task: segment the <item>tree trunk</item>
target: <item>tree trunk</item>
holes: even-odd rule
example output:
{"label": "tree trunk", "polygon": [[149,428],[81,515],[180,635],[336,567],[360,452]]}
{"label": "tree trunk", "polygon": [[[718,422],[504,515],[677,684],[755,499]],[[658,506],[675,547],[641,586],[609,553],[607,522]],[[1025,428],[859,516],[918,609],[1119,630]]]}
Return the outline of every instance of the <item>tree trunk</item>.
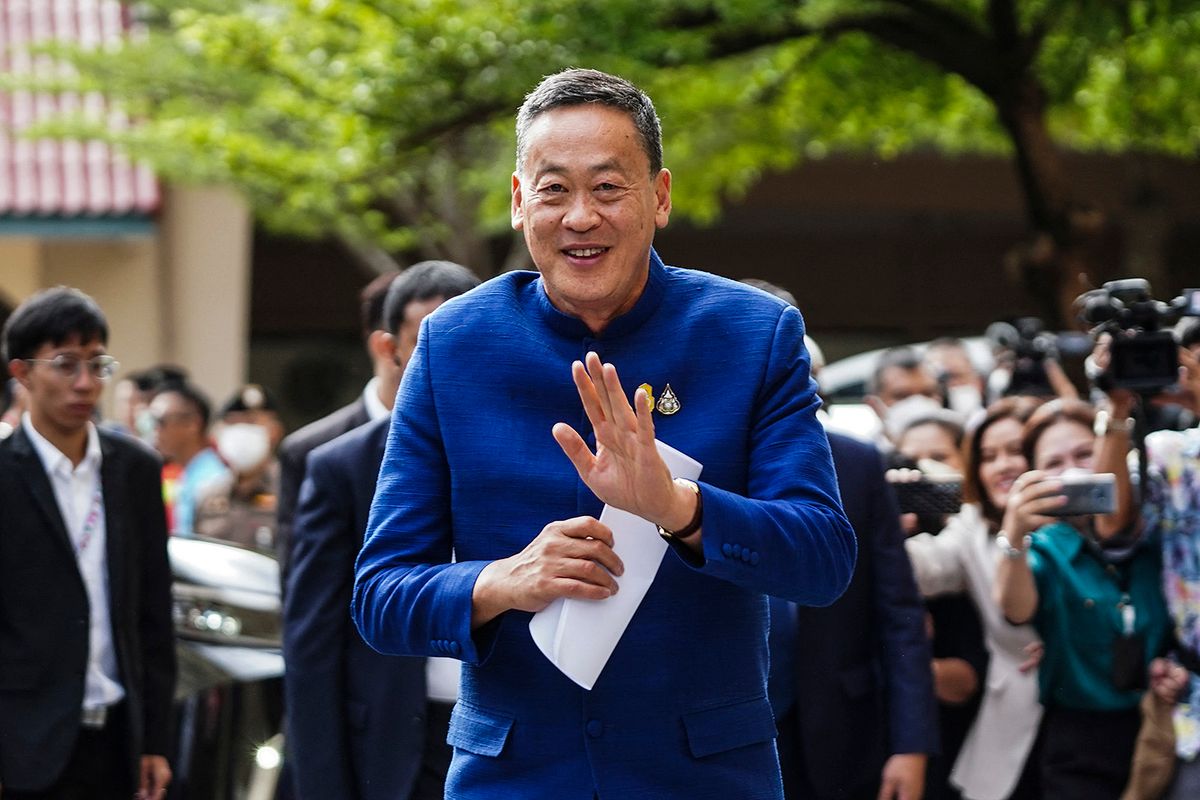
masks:
{"label": "tree trunk", "polygon": [[1092,287],[1090,253],[1103,227],[1103,219],[1097,210],[1081,207],[1070,195],[1069,179],[1062,154],[1051,139],[1046,124],[1044,92],[1034,76],[1024,75],[995,101],[1001,122],[1013,140],[1017,171],[1034,235],[1019,258],[1023,282],[1035,300],[1048,327],[1060,329],[1076,324],[1073,300],[1082,292]]}

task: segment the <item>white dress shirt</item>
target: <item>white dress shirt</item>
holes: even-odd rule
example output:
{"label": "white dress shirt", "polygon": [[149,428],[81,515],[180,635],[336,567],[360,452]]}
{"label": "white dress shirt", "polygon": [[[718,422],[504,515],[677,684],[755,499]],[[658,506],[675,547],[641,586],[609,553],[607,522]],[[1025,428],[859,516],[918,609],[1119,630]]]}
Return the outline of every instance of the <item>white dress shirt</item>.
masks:
{"label": "white dress shirt", "polygon": [[106,530],[103,495],[101,488],[101,452],[98,434],[92,424],[88,422],[88,441],[85,457],[77,466],[33,427],[30,415],[27,411],[22,418],[22,425],[41,461],[53,490],[58,508],[76,554],[77,564],[87,592],[90,616],[88,658],[82,709],[90,709],[109,706],[123,700],[125,692],[119,678],[111,625],[106,545]]}
{"label": "white dress shirt", "polygon": [[[427,696],[430,700],[447,703],[454,703],[458,699],[461,665],[458,660],[444,657],[427,657],[426,664]],[[379,392],[380,378],[374,377],[367,383],[362,395],[370,421],[375,421],[390,416],[391,412],[380,399]]]}

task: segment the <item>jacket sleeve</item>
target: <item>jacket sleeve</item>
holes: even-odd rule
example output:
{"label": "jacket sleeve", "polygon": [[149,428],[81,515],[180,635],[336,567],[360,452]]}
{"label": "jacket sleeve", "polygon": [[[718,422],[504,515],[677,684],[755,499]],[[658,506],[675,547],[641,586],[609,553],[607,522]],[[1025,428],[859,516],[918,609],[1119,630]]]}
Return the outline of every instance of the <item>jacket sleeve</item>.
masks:
{"label": "jacket sleeve", "polygon": [[900,514],[894,493],[885,480],[885,466],[879,452],[871,450],[872,462],[863,477],[869,488],[862,496],[870,498],[869,518],[874,534],[872,541],[875,568],[873,592],[876,617],[882,645],[881,657],[886,690],[890,749],[891,753],[916,753],[935,754],[939,752],[938,720],[931,667],[932,654],[924,623],[924,607],[917,592],[899,521]]}
{"label": "jacket sleeve", "polygon": [[141,563],[142,571],[139,622],[142,657],[144,701],[144,741],[143,750],[145,754],[166,755],[171,750],[171,721],[177,672],[171,589],[172,577],[167,550],[168,534],[161,482],[161,471],[157,461],[147,457],[141,464],[141,476],[137,483],[143,510],[140,523]]}
{"label": "jacket sleeve", "polygon": [[[476,647],[476,639],[484,642],[501,622],[471,632],[472,594],[477,577],[488,561],[452,562],[452,529],[450,511],[450,479],[430,383],[427,325],[426,321],[399,390],[367,529],[367,536],[357,561],[352,610],[359,632],[369,645],[383,654],[451,657],[478,664],[486,654],[486,647]],[[404,502],[416,498],[421,502]]]}
{"label": "jacket sleeve", "polygon": [[286,594],[288,575],[290,570],[291,552],[294,523],[301,485],[304,477],[306,454],[297,442],[285,440],[279,450],[280,482],[277,509],[276,530],[276,550],[280,573],[281,589]]}
{"label": "jacket sleeve", "polygon": [[826,433],[815,416],[821,402],[810,374],[810,358],[803,342],[803,323],[799,312],[790,307],[783,311],[776,325],[749,436],[747,497],[700,481],[703,505],[702,557],[677,542],[672,544],[674,551],[694,569],[755,591],[809,605],[830,605],[845,591],[854,569],[857,547],[853,530],[843,511]]}
{"label": "jacket sleeve", "polygon": [[961,554],[965,545],[962,527],[951,522],[940,534],[923,533],[910,537],[905,544],[916,582],[921,594],[926,597],[966,591],[966,576]]}
{"label": "jacket sleeve", "polygon": [[354,797],[356,792],[351,774],[348,733],[345,726],[346,693],[345,654],[351,627],[349,608],[358,534],[354,529],[353,495],[335,466],[317,452],[310,460],[308,474],[303,483],[293,531],[291,568],[284,603],[285,698],[288,711],[288,749],[299,794],[304,797]]}

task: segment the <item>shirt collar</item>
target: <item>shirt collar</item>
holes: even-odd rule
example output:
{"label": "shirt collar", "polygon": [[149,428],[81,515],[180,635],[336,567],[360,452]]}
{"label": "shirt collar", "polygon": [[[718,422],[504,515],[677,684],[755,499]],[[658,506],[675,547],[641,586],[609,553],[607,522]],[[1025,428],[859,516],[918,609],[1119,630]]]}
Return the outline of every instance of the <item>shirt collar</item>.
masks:
{"label": "shirt collar", "polygon": [[381,380],[377,377],[373,377],[366,385],[363,392],[363,397],[369,419],[373,421],[381,419],[390,416],[391,412],[380,399],[378,390]]}
{"label": "shirt collar", "polygon": [[87,424],[88,438],[84,459],[77,467],[73,465],[69,458],[47,439],[38,432],[32,423],[30,414],[27,410],[22,416],[22,427],[32,443],[48,473],[59,473],[69,475],[79,470],[94,471],[98,470],[101,460],[101,446],[95,426],[89,420]]}
{"label": "shirt collar", "polygon": [[1057,551],[1068,561],[1074,560],[1084,546],[1084,536],[1072,526],[1064,521],[1058,521],[1046,526],[1039,530],[1049,547]]}
{"label": "shirt collar", "polygon": [[575,338],[612,338],[626,335],[635,331],[656,311],[664,295],[666,282],[665,265],[652,247],[649,256],[649,272],[642,294],[631,309],[611,321],[599,337],[595,336],[582,320],[563,312],[554,306],[546,292],[543,279],[539,277],[536,283],[537,312],[554,331]]}

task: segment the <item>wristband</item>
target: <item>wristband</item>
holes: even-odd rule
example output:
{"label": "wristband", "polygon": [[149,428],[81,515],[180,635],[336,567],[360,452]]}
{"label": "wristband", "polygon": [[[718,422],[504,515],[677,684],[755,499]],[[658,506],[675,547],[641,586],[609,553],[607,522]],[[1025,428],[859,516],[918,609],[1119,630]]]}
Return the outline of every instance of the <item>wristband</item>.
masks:
{"label": "wristband", "polygon": [[694,513],[690,522],[678,531],[668,531],[660,525],[656,526],[660,536],[668,540],[682,540],[692,535],[700,529],[702,522],[702,514],[703,510],[702,495],[698,486],[695,482],[677,477],[675,483],[689,488],[696,496],[696,504]]}

